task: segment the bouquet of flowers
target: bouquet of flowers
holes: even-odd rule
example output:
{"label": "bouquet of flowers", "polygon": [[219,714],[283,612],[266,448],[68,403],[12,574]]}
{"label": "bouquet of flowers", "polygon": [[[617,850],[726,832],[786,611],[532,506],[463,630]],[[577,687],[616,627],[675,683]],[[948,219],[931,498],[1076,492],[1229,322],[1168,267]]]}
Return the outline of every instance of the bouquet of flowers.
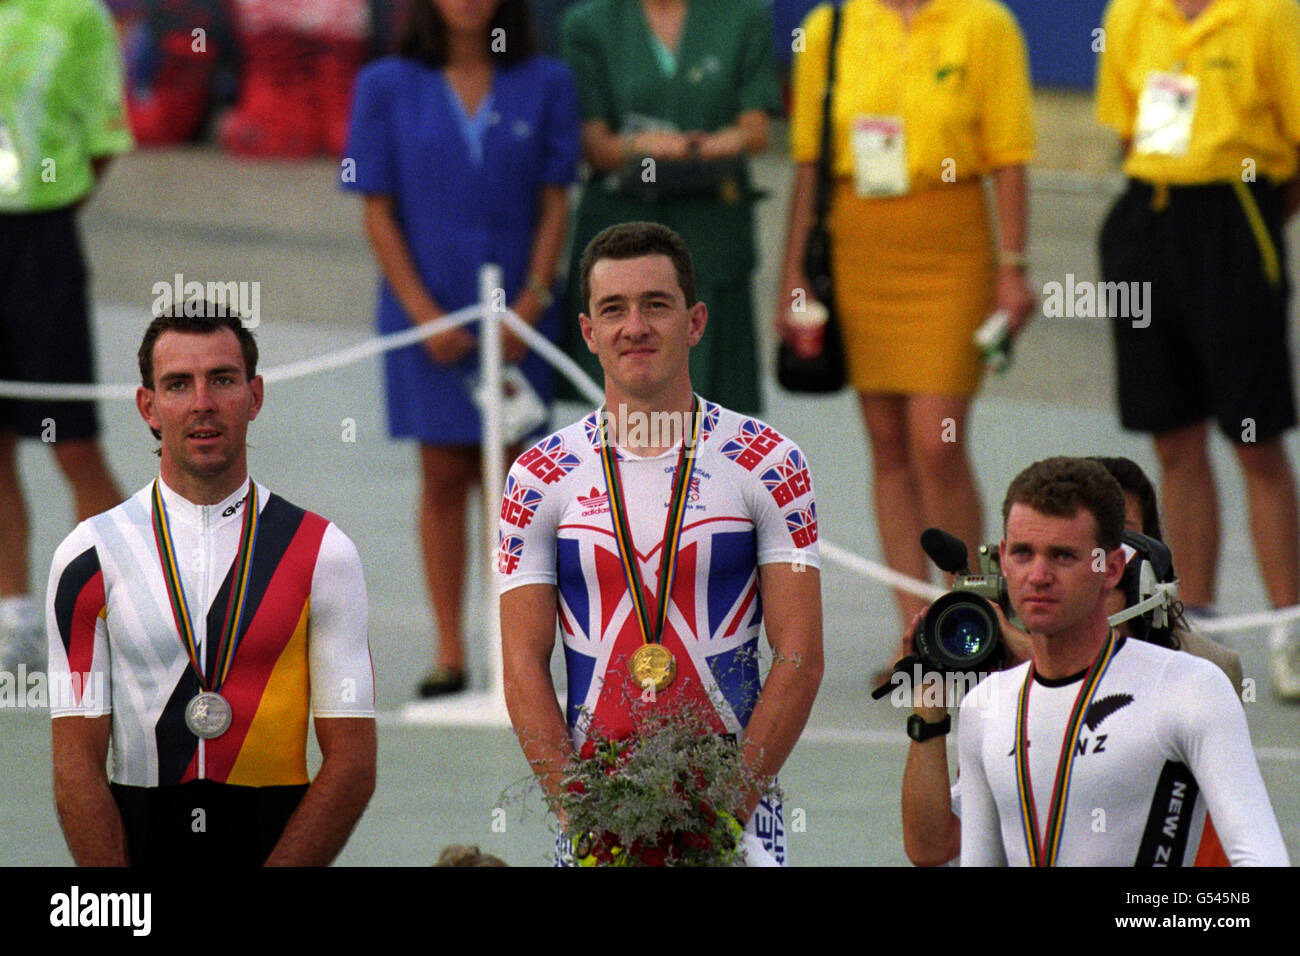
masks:
{"label": "bouquet of flowers", "polygon": [[565,767],[565,790],[552,807],[567,823],[567,831],[574,836],[574,855],[579,866],[728,866],[743,865],[742,829],[735,815],[752,793],[768,791],[770,785],[747,765],[731,737],[717,734],[696,707],[684,701],[670,705],[663,703],[638,715],[636,737],[614,740],[592,729],[583,748]]}

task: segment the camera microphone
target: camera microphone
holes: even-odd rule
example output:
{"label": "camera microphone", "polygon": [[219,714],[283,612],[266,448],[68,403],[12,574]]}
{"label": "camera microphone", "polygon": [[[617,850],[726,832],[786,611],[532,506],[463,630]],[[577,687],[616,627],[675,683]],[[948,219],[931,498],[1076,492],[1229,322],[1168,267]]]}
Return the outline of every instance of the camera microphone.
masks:
{"label": "camera microphone", "polygon": [[931,527],[924,530],[920,539],[921,547],[939,569],[947,573],[958,574],[969,573],[968,550],[966,544],[959,538],[943,530]]}

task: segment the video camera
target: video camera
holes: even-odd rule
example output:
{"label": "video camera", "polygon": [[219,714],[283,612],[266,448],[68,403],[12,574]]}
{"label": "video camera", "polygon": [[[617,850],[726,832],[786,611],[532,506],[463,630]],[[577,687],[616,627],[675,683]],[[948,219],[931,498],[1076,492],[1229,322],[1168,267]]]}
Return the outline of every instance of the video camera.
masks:
{"label": "video camera", "polygon": [[1001,662],[1003,652],[1000,627],[993,605],[1000,607],[1009,620],[1013,617],[1005,581],[1000,569],[997,543],[981,545],[977,552],[978,573],[972,573],[969,567],[967,546],[959,539],[937,528],[928,528],[921,535],[921,544],[926,553],[941,570],[955,575],[951,589],[930,605],[914,636],[915,651],[927,669],[943,672],[994,670]]}
{"label": "video camera", "polygon": [[[1004,652],[999,621],[994,609],[995,603],[1013,623],[1019,623],[1010,607],[1005,580],[1000,570],[998,544],[980,545],[977,554],[979,573],[970,572],[967,545],[954,535],[936,528],[927,528],[921,536],[921,544],[927,555],[941,570],[955,575],[951,590],[931,603],[915,631],[913,639],[915,654],[902,658],[893,670],[906,674],[918,662],[926,672],[964,672],[996,669],[1001,664]],[[873,692],[873,698],[878,699],[891,691],[892,683],[886,682]]]}

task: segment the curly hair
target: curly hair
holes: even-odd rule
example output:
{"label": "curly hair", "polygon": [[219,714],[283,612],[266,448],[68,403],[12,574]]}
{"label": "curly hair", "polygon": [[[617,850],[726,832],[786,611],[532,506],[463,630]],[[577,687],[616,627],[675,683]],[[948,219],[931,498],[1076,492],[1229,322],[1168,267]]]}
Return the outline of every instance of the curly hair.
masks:
{"label": "curly hair", "polygon": [[1034,463],[1017,475],[1008,488],[1002,510],[1005,523],[1013,504],[1023,504],[1045,515],[1068,518],[1073,517],[1081,507],[1085,509],[1095,518],[1097,544],[1108,551],[1120,547],[1124,527],[1125,505],[1122,487],[1104,466],[1094,459],[1058,456]]}

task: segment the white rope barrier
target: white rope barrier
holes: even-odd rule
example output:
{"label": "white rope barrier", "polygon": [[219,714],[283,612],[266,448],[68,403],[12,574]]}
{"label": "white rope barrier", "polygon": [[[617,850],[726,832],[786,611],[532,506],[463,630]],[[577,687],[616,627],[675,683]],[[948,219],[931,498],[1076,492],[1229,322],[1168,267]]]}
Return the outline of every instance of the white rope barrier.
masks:
{"label": "white rope barrier", "polygon": [[[414,344],[446,330],[480,320],[485,311],[479,303],[455,311],[429,323],[382,335],[328,354],[276,366],[261,373],[267,383],[287,381],[354,364],[371,357]],[[499,320],[566,378],[594,405],[604,401],[603,391],[574,360],[509,308],[496,313]],[[50,384],[0,380],[0,398],[103,401],[134,400],[137,384]],[[818,551],[831,563],[887,586],[931,601],[945,592],[930,582],[918,580],[840,547],[822,537]],[[1285,608],[1196,621],[1195,630],[1205,634],[1219,634],[1279,626],[1300,619],[1300,605]]]}

